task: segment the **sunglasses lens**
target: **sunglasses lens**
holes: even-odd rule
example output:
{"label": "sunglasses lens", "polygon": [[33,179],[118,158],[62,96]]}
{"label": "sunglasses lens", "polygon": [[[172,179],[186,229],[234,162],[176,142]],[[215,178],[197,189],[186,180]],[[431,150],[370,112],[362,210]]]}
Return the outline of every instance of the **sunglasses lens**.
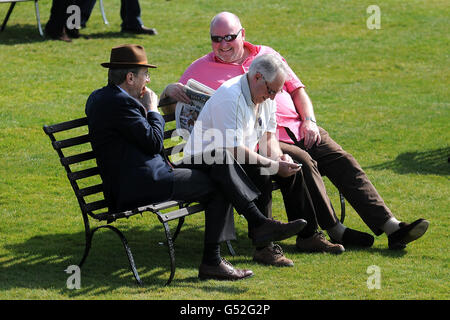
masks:
{"label": "sunglasses lens", "polygon": [[211,34],[211,40],[214,42],[219,43],[223,40],[227,41],[225,42],[230,42],[235,40],[237,37],[240,31],[239,30],[238,34],[226,35],[224,37],[218,36],[212,36]]}
{"label": "sunglasses lens", "polygon": [[224,37],[225,41],[229,42],[235,40],[237,36],[238,35],[227,35],[225,36]]}

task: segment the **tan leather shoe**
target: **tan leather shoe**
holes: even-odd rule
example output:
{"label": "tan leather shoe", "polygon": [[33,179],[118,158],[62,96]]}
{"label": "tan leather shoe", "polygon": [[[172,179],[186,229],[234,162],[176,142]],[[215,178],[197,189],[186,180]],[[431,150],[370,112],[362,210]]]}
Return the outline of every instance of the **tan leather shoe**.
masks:
{"label": "tan leather shoe", "polygon": [[272,244],[260,250],[256,250],[252,259],[256,262],[267,265],[280,266],[290,266],[288,267],[294,266],[293,261],[285,257],[282,248],[277,244]]}
{"label": "tan leather shoe", "polygon": [[211,279],[222,280],[226,280],[231,281],[244,279],[253,276],[253,272],[250,270],[238,269],[233,267],[232,264],[223,258],[221,262],[218,266],[210,266],[205,264],[201,264],[199,268],[199,272],[198,277],[203,280]]}
{"label": "tan leather shoe", "polygon": [[340,254],[345,251],[344,247],[340,244],[334,244],[328,241],[325,236],[322,232],[317,232],[310,237],[305,239],[298,237],[296,242],[296,246],[299,251],[306,252],[322,252],[327,253]]}

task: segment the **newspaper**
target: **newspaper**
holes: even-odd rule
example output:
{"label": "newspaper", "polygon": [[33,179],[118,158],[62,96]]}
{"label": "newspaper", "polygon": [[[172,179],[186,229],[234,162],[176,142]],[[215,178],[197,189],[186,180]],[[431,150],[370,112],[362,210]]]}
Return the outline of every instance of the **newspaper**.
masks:
{"label": "newspaper", "polygon": [[193,79],[189,79],[187,83],[184,88],[185,94],[190,98],[191,102],[190,104],[179,102],[177,103],[175,112],[177,132],[178,130],[181,134],[182,129],[186,130],[190,133],[192,130],[200,112],[206,102],[215,91],[211,88]]}

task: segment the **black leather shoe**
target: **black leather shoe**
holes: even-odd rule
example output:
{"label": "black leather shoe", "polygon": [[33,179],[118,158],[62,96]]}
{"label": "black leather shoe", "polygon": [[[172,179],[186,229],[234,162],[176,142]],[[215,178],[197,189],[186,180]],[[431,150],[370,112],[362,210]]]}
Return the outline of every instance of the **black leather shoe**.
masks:
{"label": "black leather shoe", "polygon": [[127,33],[140,34],[157,35],[158,33],[156,29],[154,28],[148,28],[142,25],[140,28],[133,29],[127,28],[122,28],[121,32]]}
{"label": "black leather shoe", "polygon": [[287,223],[285,223],[275,220],[267,220],[264,224],[249,231],[249,236],[253,241],[253,245],[258,246],[265,244],[271,241],[280,241],[291,237],[298,234],[306,225],[308,223],[302,219],[298,219]]}
{"label": "black leather shoe", "polygon": [[234,268],[231,263],[226,260],[222,258],[222,260],[220,264],[216,266],[212,266],[204,264],[200,264],[198,277],[202,280],[212,279],[221,280],[226,280],[231,281],[244,279],[253,276],[253,272],[250,270],[246,270]]}
{"label": "black leather shoe", "polygon": [[429,221],[423,219],[419,219],[410,224],[403,222],[400,223],[400,229],[388,236],[388,243],[389,249],[394,250],[400,250],[405,248],[408,243],[418,239],[427,231],[429,225]]}
{"label": "black leather shoe", "polygon": [[332,242],[341,244],[345,246],[346,247],[370,247],[373,245],[374,241],[374,237],[371,235],[367,233],[358,231],[347,227],[344,232],[343,236],[342,237],[342,241],[337,241],[330,237],[330,238]]}

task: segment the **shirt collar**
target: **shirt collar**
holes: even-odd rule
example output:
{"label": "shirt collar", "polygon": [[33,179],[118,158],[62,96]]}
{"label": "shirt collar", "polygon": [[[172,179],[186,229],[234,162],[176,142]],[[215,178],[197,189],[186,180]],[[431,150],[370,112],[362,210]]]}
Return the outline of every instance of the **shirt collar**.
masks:
{"label": "shirt collar", "polygon": [[241,89],[244,97],[248,106],[252,107],[256,106],[255,105],[252,100],[249,85],[247,73],[243,75],[242,75],[240,79]]}

